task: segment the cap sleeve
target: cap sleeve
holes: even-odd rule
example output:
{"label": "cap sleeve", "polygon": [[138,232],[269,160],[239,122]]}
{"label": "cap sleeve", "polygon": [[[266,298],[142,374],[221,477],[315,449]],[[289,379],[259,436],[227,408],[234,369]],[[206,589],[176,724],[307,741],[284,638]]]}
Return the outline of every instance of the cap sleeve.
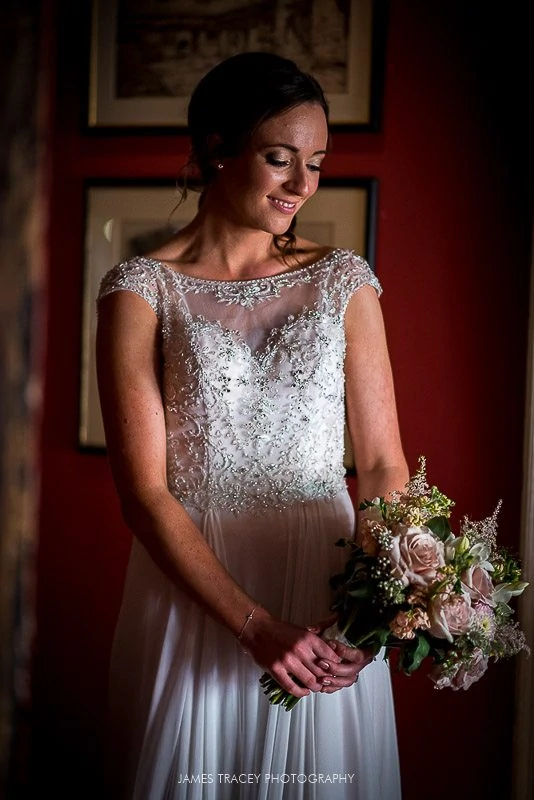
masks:
{"label": "cap sleeve", "polygon": [[378,279],[366,260],[352,250],[338,251],[338,256],[335,261],[335,265],[330,276],[331,285],[330,294],[336,305],[338,311],[344,314],[349,301],[353,294],[363,286],[369,285],[374,287],[379,297],[382,293],[382,287]]}
{"label": "cap sleeve", "polygon": [[131,291],[139,295],[148,303],[159,318],[161,306],[159,284],[157,278],[157,272],[154,263],[140,258],[135,258],[117,264],[105,274],[101,282],[97,299],[97,309],[101,299],[114,292],[124,290]]}

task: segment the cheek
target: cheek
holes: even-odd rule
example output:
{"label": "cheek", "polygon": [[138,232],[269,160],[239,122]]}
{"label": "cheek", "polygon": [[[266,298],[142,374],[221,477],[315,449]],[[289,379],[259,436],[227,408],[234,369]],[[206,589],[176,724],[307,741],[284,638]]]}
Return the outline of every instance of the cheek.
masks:
{"label": "cheek", "polygon": [[245,193],[252,195],[257,194],[268,194],[272,187],[278,185],[282,182],[279,175],[273,174],[268,170],[262,169],[260,166],[252,169],[246,174],[241,174],[239,184]]}
{"label": "cheek", "polygon": [[319,174],[317,173],[313,173],[312,178],[309,183],[310,190],[309,192],[309,196],[310,196],[314,195],[317,191],[319,187]]}
{"label": "cheek", "polygon": [[314,172],[310,172],[308,180],[308,192],[307,199],[313,196],[317,191],[319,187],[320,177],[320,173]]}

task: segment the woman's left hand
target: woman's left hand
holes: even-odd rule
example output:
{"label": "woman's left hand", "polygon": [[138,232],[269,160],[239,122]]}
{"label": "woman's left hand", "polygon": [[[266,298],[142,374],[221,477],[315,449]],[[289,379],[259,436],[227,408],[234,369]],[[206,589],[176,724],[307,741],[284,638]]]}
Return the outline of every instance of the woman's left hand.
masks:
{"label": "woman's left hand", "polygon": [[[333,693],[354,684],[358,680],[360,671],[374,660],[373,650],[369,648],[358,648],[348,646],[339,641],[331,639],[326,636],[325,641],[342,661],[335,664],[322,659],[320,665],[322,669],[329,672],[329,676],[321,679],[323,686],[320,693]],[[320,635],[336,622],[336,618],[334,617],[318,623],[310,628],[314,632]]]}

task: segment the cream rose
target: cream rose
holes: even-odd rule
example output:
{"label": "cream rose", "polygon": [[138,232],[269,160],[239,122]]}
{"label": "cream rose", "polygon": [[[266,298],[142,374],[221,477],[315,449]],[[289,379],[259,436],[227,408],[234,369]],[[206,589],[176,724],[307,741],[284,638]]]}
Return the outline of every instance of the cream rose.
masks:
{"label": "cream rose", "polygon": [[377,523],[384,526],[384,520],[379,506],[372,504],[359,511],[358,515],[361,522],[366,521]]}
{"label": "cream rose", "polygon": [[443,543],[433,535],[429,528],[422,526],[407,527],[402,525],[398,525],[393,540],[391,550],[385,552],[391,562],[393,576],[401,580],[404,586],[413,585],[426,587],[436,580],[438,569],[445,565]]}

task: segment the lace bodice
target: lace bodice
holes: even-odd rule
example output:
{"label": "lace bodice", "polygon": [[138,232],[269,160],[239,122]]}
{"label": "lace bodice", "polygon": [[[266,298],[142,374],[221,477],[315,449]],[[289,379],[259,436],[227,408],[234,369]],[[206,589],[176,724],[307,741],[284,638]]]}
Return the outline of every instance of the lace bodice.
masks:
{"label": "lace bodice", "polygon": [[137,257],[113,267],[102,280],[99,298],[118,290],[131,290],[145,299],[157,315],[161,333],[162,363],[161,381],[166,418],[168,484],[173,494],[187,506],[198,510],[223,509],[237,513],[266,507],[283,509],[298,501],[335,496],[344,486],[344,313],[350,296],[363,285],[371,284],[380,292],[380,284],[365,261],[351,251],[337,249],[312,265],[272,277],[239,281],[212,281],[184,275],[154,259]]}

